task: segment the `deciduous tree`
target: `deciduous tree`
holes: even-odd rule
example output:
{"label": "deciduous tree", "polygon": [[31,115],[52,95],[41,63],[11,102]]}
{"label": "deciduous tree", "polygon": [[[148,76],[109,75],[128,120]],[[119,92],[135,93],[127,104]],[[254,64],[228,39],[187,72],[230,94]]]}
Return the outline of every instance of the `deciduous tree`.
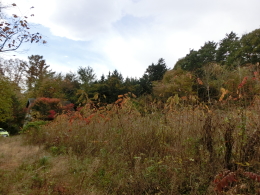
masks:
{"label": "deciduous tree", "polygon": [[79,82],[80,80],[82,90],[83,90],[88,93],[88,92],[90,88],[90,86],[94,81],[96,77],[94,72],[93,68],[92,68],[88,66],[89,67],[79,67],[78,71],[77,72],[79,76],[78,75],[79,79]]}
{"label": "deciduous tree", "polygon": [[0,122],[4,122],[12,117],[12,100],[13,92],[11,83],[8,80],[8,79],[3,76],[0,76],[0,111]]}
{"label": "deciduous tree", "polygon": [[43,56],[37,55],[33,55],[28,57],[29,59],[29,63],[26,67],[26,82],[28,90],[30,91],[40,86],[44,78],[48,77],[53,76],[55,72],[51,71],[53,70],[48,70],[48,69],[50,66],[46,64],[45,59],[44,61]]}
{"label": "deciduous tree", "polygon": [[193,91],[194,79],[194,75],[193,75],[189,72],[179,68],[179,69],[170,70],[166,72],[161,82],[154,83],[153,91],[156,96],[160,96],[162,99],[167,100],[168,98],[177,94],[179,98],[184,96],[188,97],[191,95],[195,94]]}
{"label": "deciduous tree", "polygon": [[27,20],[28,17],[31,17],[35,15],[33,13],[29,16],[20,16],[17,14],[12,14],[12,16],[9,16],[3,12],[6,8],[16,7],[16,4],[14,3],[10,5],[3,5],[0,1],[0,52],[8,52],[17,50],[22,44],[27,42],[30,43],[40,43],[40,42],[44,44],[47,42],[43,40],[42,39],[42,35],[39,34],[41,33],[36,32],[32,33],[31,31],[31,27]]}
{"label": "deciduous tree", "polygon": [[22,60],[16,59],[11,59],[7,60],[1,59],[0,62],[0,72],[4,75],[12,82],[18,86],[22,87],[24,83],[24,81],[23,76],[24,76],[27,64],[28,63]]}

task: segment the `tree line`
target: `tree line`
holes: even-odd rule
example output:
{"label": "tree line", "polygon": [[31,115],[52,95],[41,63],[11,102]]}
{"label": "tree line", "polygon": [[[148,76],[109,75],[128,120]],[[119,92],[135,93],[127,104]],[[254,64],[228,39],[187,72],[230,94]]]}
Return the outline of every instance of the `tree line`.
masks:
{"label": "tree line", "polygon": [[[197,51],[193,49],[184,57],[179,59],[172,70],[166,73],[161,83],[157,84],[157,93],[162,93],[166,96],[177,94],[181,96],[188,96],[195,95],[199,101],[204,101],[210,103],[221,100],[225,100],[225,98],[234,99],[253,99],[255,94],[259,94],[259,78],[260,46],[260,29],[256,29],[239,37],[236,33],[232,32],[226,35],[223,39],[218,42],[210,41],[207,42]],[[164,91],[162,88],[162,84],[164,85]]]}
{"label": "tree line", "polygon": [[189,53],[184,57],[178,60],[175,65],[175,69],[180,68],[184,70],[191,71],[195,71],[195,70],[199,73],[200,68],[204,66],[209,63],[215,62],[221,65],[226,65],[229,69],[233,69],[240,65],[244,65],[249,63],[256,64],[260,59],[260,29],[257,29],[249,33],[245,34],[240,38],[236,33],[232,32],[226,35],[223,39],[218,42],[210,41],[206,42],[198,51],[191,49]]}
{"label": "tree line", "polygon": [[[111,72],[98,78],[91,66],[79,67],[77,71],[64,74],[54,72],[41,55],[33,55],[28,57],[28,61],[17,59],[0,59],[0,125],[13,133],[18,132],[24,119],[26,101],[30,98],[49,98],[58,99],[71,102],[75,108],[91,103],[98,107],[113,103],[118,99],[118,95],[124,94],[130,92],[137,97],[136,105],[141,113],[143,110],[139,108],[145,106],[144,102],[161,102],[166,107],[170,108],[174,105],[180,105],[181,103],[194,104],[201,102],[211,105],[217,102],[220,102],[241,100],[248,104],[260,91],[259,83],[260,79],[259,74],[260,50],[260,28],[248,33],[239,38],[236,33],[232,32],[226,35],[223,39],[218,42],[211,41],[205,42],[198,51],[191,49],[187,55],[177,61],[172,69],[167,68],[165,60],[161,58],[156,62],[148,66],[142,77],[138,78],[124,78],[122,74],[117,70]],[[0,31],[1,41],[0,52],[7,52],[17,50],[23,42],[35,43],[39,42],[46,43],[46,41],[42,41],[42,36],[38,33],[30,33],[28,24],[25,17],[19,17],[15,14],[10,18],[7,17],[0,11],[1,18]],[[1,9],[7,8],[0,4]],[[17,5],[12,3],[11,8]],[[148,106],[145,110],[149,110]]]}
{"label": "tree line", "polygon": [[[164,74],[167,70],[166,64],[164,59],[160,58],[156,64],[152,63],[146,70],[141,78],[124,78],[122,74],[116,70],[110,72],[106,75],[103,75],[97,79],[93,69],[89,66],[78,68],[77,72],[70,72],[65,74],[54,72],[41,55],[33,55],[28,57],[28,61],[18,59],[0,60],[0,83],[2,89],[0,93],[2,103],[0,104],[1,116],[0,123],[6,123],[11,120],[23,120],[23,109],[28,98],[38,98],[42,97],[49,98],[58,98],[65,101],[69,101],[74,104],[75,108],[79,107],[91,102],[97,107],[112,103],[118,99],[118,95],[130,92],[139,97],[143,95],[152,94],[152,82],[162,79]],[[15,111],[14,108],[19,109],[20,112]]]}
{"label": "tree line", "polygon": [[124,78],[122,74],[116,70],[110,72],[106,75],[103,74],[99,79],[97,78],[92,67],[88,66],[78,68],[77,72],[71,72],[64,74],[53,71],[43,58],[43,56],[37,55],[28,56],[28,62],[23,60],[15,59],[5,60],[1,58],[0,69],[1,77],[12,83],[18,88],[28,97],[39,97],[60,98],[68,100],[75,104],[79,104],[80,102],[77,103],[77,96],[85,93],[86,97],[90,99],[94,99],[98,96],[99,101],[106,103],[110,103],[116,100],[118,94],[123,94],[129,92],[131,92],[138,96],[152,93],[152,81],[161,80],[164,74],[167,70],[166,64],[164,59],[160,58],[156,64],[152,63],[146,70],[141,78]]}

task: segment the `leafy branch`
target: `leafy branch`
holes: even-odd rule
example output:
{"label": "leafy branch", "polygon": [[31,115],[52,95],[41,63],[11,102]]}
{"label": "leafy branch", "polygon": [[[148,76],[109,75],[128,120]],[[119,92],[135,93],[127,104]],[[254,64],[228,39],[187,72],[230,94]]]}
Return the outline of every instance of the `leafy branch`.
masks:
{"label": "leafy branch", "polygon": [[[30,26],[28,22],[27,21],[28,16],[23,16],[21,17],[16,14],[12,14],[12,17],[7,18],[9,17],[5,16],[0,10],[1,21],[0,19],[0,52],[8,52],[17,50],[23,43],[27,42],[34,43],[38,43],[40,42],[44,44],[47,43],[45,40],[42,40],[42,37],[39,32],[35,33],[31,33],[30,30]],[[1,6],[1,9],[5,9],[11,6]],[[15,2],[14,4],[13,2],[12,7],[16,6]],[[34,14],[31,14],[30,17],[34,17]]]}

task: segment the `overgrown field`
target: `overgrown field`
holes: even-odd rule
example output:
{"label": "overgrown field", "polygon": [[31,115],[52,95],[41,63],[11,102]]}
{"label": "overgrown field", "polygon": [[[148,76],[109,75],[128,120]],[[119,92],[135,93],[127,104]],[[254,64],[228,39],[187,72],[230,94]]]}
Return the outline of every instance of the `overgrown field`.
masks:
{"label": "overgrown field", "polygon": [[[187,106],[174,105],[169,109],[150,109],[149,113],[141,114],[128,102],[127,106],[120,108],[116,107],[106,110],[94,112],[86,107],[74,113],[59,115],[53,122],[32,122],[23,130],[22,137],[24,144],[45,149],[33,156],[28,155],[19,161],[17,166],[6,168],[2,165],[7,156],[0,150],[0,177],[1,181],[0,194],[62,194],[66,195],[75,194],[79,195],[88,194],[98,195],[109,194],[129,194],[134,195],[159,194],[259,194],[260,186],[260,152],[259,148],[260,144],[260,104],[256,99],[250,106],[231,106],[223,105],[217,108],[211,108],[205,105]],[[0,142],[7,142],[6,139],[1,139]],[[151,103],[150,108],[154,107]]]}

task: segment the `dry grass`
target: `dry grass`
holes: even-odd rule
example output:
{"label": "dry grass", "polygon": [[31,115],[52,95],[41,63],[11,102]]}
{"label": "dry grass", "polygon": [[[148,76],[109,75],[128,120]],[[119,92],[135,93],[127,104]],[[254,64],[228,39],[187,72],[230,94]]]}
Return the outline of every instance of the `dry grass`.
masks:
{"label": "dry grass", "polygon": [[24,182],[21,180],[26,180],[31,177],[33,173],[29,169],[21,171],[19,170],[26,165],[31,166],[40,158],[46,155],[47,153],[42,147],[31,145],[25,145],[23,140],[23,136],[14,136],[12,137],[4,138],[0,138],[1,147],[0,156],[0,171],[1,175],[0,177],[2,181],[0,189],[1,194],[20,194],[19,191],[20,185]]}
{"label": "dry grass", "polygon": [[[260,135],[259,116],[260,107],[256,104],[245,109],[236,107],[225,109],[209,109],[202,105],[195,107],[180,107],[164,113],[158,111],[141,117],[134,108],[129,106],[122,109],[111,110],[101,113],[97,112],[93,113],[89,110],[85,110],[72,116],[62,115],[56,118],[56,120],[44,126],[38,130],[30,129],[25,136],[26,141],[37,146],[23,146],[28,149],[32,147],[32,152],[21,154],[21,157],[26,156],[23,160],[14,162],[23,162],[11,168],[24,180],[21,185],[13,179],[16,191],[27,194],[137,194],[216,194],[215,188],[219,183],[213,183],[214,177],[227,168],[239,176],[239,182],[227,183],[231,185],[220,189],[228,194],[237,193],[256,194],[258,189],[258,183],[245,176],[248,171],[253,177],[259,171],[260,149],[259,139]],[[3,143],[14,144],[14,148],[20,146],[5,139]],[[51,154],[43,154],[42,146]],[[17,154],[19,150],[9,150],[13,154]],[[27,191],[22,189],[18,186],[26,187]],[[224,176],[219,182],[224,183]],[[6,179],[11,179],[7,174]],[[8,158],[7,153],[3,157]],[[243,189],[237,186],[244,186]]]}
{"label": "dry grass", "polygon": [[45,154],[46,152],[41,147],[33,145],[25,145],[22,140],[23,140],[22,136],[12,136],[14,137],[4,138],[0,138],[1,147],[0,156],[0,169],[11,170],[12,170],[20,166],[23,161],[29,159],[33,158],[36,156],[41,156]]}
{"label": "dry grass", "polygon": [[[83,168],[86,169],[82,163],[79,163],[76,156],[72,155],[63,155],[53,156],[42,147],[32,145],[28,145],[26,140],[23,135],[22,135],[5,138],[0,137],[1,148],[0,159],[0,177],[1,181],[0,190],[0,194],[22,195],[23,194],[69,194],[86,194],[86,190],[71,190],[72,186],[78,186],[82,178],[78,177],[74,177],[76,171]],[[90,169],[88,170],[88,174],[94,172],[97,161],[94,161],[93,165],[90,165]],[[92,188],[87,194],[91,194],[95,195],[102,194]]]}

